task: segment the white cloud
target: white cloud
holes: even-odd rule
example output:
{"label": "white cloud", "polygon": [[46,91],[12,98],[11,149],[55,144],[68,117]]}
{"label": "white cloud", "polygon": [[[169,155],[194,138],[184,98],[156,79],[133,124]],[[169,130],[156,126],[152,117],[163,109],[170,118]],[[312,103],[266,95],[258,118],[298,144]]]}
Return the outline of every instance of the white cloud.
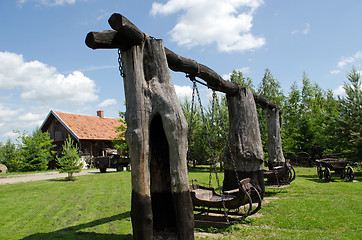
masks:
{"label": "white cloud", "polygon": [[340,85],[339,87],[333,90],[333,94],[336,96],[338,96],[345,95],[345,91],[343,87],[343,85]]}
{"label": "white cloud", "polygon": [[[75,4],[76,0],[32,0],[46,6],[62,6],[68,4]],[[28,0],[17,0],[18,4],[21,5],[25,4]]]}
{"label": "white cloud", "polygon": [[297,29],[298,30],[293,30],[291,33],[292,35],[296,34],[301,33],[305,35],[307,35],[310,31],[310,25],[309,23],[305,23],[305,28],[303,30]]}
{"label": "white cloud", "polygon": [[262,47],[266,42],[265,38],[254,36],[251,32],[253,17],[255,10],[263,4],[263,0],[173,0],[169,0],[166,4],[156,3],[152,3],[151,15],[165,15],[174,14],[178,12],[183,12],[177,23],[170,33],[172,40],[182,46],[191,47],[216,43],[219,50],[225,52],[250,50]]}
{"label": "white cloud", "polygon": [[193,91],[191,87],[189,86],[182,86],[174,85],[176,94],[177,95],[179,99],[184,99],[186,98],[191,99],[192,95],[192,91]]}
{"label": "white cloud", "polygon": [[108,106],[117,104],[117,103],[116,99],[107,99],[105,100],[99,104],[97,106],[101,108],[106,107]]}
{"label": "white cloud", "polygon": [[346,67],[346,66],[354,63],[362,59],[362,51],[358,51],[351,57],[345,57],[343,56],[339,62],[337,64],[337,69],[332,70],[330,73],[332,74],[336,74],[340,73],[342,69]]}
{"label": "white cloud", "polygon": [[302,31],[303,34],[308,34],[310,31],[310,24],[309,23],[305,23],[305,29],[303,30]]}
{"label": "white cloud", "polygon": [[330,73],[333,75],[338,74],[342,71],[336,69],[335,70],[331,70]]}
{"label": "white cloud", "polygon": [[96,94],[96,85],[94,81],[83,75],[83,72],[76,71],[69,75],[65,76],[57,72],[55,68],[47,65],[38,61],[25,62],[22,55],[8,52],[0,52],[0,62],[2,63],[0,66],[0,89],[12,89],[16,88],[21,90],[21,99],[28,101],[33,101],[43,103],[47,103],[51,102],[58,103],[66,103],[70,105],[82,105],[88,102],[96,101],[98,97]]}
{"label": "white cloud", "polygon": [[2,104],[0,102],[0,122],[6,122],[11,121],[23,111],[23,109],[22,108],[16,109],[12,109],[8,107],[6,107]]}

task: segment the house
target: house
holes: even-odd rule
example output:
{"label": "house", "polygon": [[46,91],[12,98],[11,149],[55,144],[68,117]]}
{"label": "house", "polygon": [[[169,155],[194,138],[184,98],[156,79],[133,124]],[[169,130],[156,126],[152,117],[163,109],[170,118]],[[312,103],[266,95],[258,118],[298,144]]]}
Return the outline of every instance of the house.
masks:
{"label": "house", "polygon": [[106,155],[107,150],[114,149],[114,145],[111,139],[115,139],[117,135],[115,128],[122,124],[119,119],[113,118],[105,118],[103,110],[97,111],[97,116],[89,116],[58,112],[51,110],[44,121],[40,128],[44,132],[49,132],[51,139],[53,139],[56,146],[57,156],[61,153],[64,142],[68,135],[77,143],[82,157],[89,157],[91,158]]}

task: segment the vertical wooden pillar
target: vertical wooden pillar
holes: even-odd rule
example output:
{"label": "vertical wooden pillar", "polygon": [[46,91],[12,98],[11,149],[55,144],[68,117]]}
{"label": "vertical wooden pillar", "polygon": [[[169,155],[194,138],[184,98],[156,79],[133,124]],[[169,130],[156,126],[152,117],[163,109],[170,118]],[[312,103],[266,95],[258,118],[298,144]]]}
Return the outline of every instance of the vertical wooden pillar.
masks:
{"label": "vertical wooden pillar", "polygon": [[268,108],[267,111],[267,117],[268,139],[268,165],[269,169],[271,169],[276,166],[282,166],[285,162],[285,160],[282,149],[281,134],[280,112],[278,109],[274,108],[272,109]]}
{"label": "vertical wooden pillar", "polygon": [[126,139],[128,143],[132,169],[132,205],[131,214],[134,239],[156,239],[164,237],[168,239],[194,239],[193,207],[189,192],[186,157],[187,147],[187,124],[174,89],[167,63],[162,40],[146,39],[143,44],[134,46],[122,53],[123,70],[125,75],[124,80],[126,103],[126,118],[127,126]]}
{"label": "vertical wooden pillar", "polygon": [[224,181],[223,186],[224,190],[229,190],[238,188],[236,173],[238,174],[239,180],[246,178],[250,178],[254,180],[262,197],[264,196],[265,185],[264,180],[264,156],[260,134],[256,105],[252,90],[248,88],[240,88],[237,95],[227,95],[229,114],[229,122],[230,126],[228,142],[230,147],[231,153],[226,149],[224,156]]}

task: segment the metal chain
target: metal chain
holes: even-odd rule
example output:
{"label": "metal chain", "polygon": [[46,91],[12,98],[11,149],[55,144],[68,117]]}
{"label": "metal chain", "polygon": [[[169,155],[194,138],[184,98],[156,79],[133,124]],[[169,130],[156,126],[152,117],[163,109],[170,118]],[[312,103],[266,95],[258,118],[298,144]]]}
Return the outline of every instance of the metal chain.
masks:
{"label": "metal chain", "polygon": [[[229,223],[228,213],[227,212],[225,204],[225,200],[223,196],[222,191],[220,188],[219,178],[218,177],[217,171],[215,165],[215,161],[214,164],[214,168],[217,181],[218,185],[218,187],[220,190],[220,193],[222,201],[224,213],[224,215],[226,219],[227,223]],[[213,88],[213,93],[212,110],[212,118],[213,120],[215,117],[215,105],[216,103],[216,107],[217,105],[222,121],[222,115],[219,103],[216,92]],[[214,121],[212,120],[212,124]],[[217,126],[217,125],[218,124],[214,125]],[[213,129],[214,131],[214,128]]]}
{"label": "metal chain", "polygon": [[121,54],[121,49],[118,49],[118,61],[119,67],[118,65],[119,69],[120,75],[123,79],[125,75],[124,74],[122,63]]}
{"label": "metal chain", "polygon": [[[214,153],[213,148],[211,142],[209,131],[208,131],[206,118],[203,110],[203,106],[201,100],[200,94],[199,93],[198,88],[196,88],[196,92],[198,99],[198,100],[200,107],[201,114],[203,121],[203,122],[205,129],[207,139],[209,147],[210,153],[210,157],[212,161],[211,162],[211,167],[214,168]],[[210,171],[209,180],[209,185],[211,188],[211,180],[212,176]],[[219,180],[218,183],[218,187],[220,188],[219,184]],[[218,178],[217,179],[218,181]]]}
{"label": "metal chain", "polygon": [[188,150],[187,155],[188,155],[187,159],[191,160],[192,154],[191,144],[192,138],[192,127],[193,123],[194,107],[195,92],[197,87],[196,84],[196,82],[193,82],[193,89],[191,105],[191,112],[189,128],[188,133]]}
{"label": "metal chain", "polygon": [[[192,110],[193,112],[194,100],[194,92],[196,91],[197,96],[204,125],[206,133],[208,143],[210,152],[211,160],[212,160],[211,165],[212,169],[210,169],[209,182],[209,187],[211,187],[211,171],[214,170],[219,190],[221,191],[220,184],[217,172],[215,165],[213,148],[211,142],[209,131],[208,131],[206,118],[203,110],[203,106],[201,100],[200,94],[198,90],[195,77],[191,76],[188,76],[193,83],[193,91],[192,106]],[[225,200],[222,194],[221,195],[222,203],[223,205],[224,215],[226,219],[227,223],[229,223],[228,213],[227,212],[225,204]],[[214,90],[213,99],[213,105],[214,103],[214,99],[216,95],[215,91]],[[212,120],[214,117],[214,110],[212,110]]]}

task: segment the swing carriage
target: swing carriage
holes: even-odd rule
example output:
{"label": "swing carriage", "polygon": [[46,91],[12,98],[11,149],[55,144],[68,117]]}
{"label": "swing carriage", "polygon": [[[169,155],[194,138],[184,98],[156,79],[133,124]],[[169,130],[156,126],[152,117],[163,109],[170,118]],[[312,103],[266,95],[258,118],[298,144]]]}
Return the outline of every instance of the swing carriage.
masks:
{"label": "swing carriage", "polygon": [[286,160],[286,162],[284,162],[279,166],[271,166],[269,170],[264,170],[264,177],[268,180],[265,182],[269,185],[275,185],[275,184],[279,186],[281,185],[285,185],[289,184],[295,179],[296,175],[295,171],[289,160]]}
{"label": "swing carriage", "polygon": [[[189,128],[189,136],[188,140],[190,145],[192,129],[192,119],[195,103],[195,93],[197,94],[208,143],[211,157],[210,160],[210,168],[209,185],[201,183],[195,179],[190,180],[189,189],[194,208],[194,212],[195,224],[200,225],[228,225],[239,221],[258,212],[261,208],[262,199],[257,188],[253,183],[252,179],[248,178],[240,180],[236,171],[234,157],[230,154],[235,170],[235,174],[238,184],[238,188],[231,190],[221,192],[221,189],[216,168],[215,157],[216,159],[211,143],[209,131],[206,125],[206,120],[197,86],[197,82],[210,88],[213,90],[212,111],[212,122],[214,119],[214,114],[215,104],[221,113],[220,108],[215,91],[213,88],[196,80],[194,75],[187,75],[193,83],[193,89],[191,109],[191,116]],[[215,174],[220,193],[217,193],[216,189],[211,186],[211,177],[213,169]],[[222,123],[223,131],[224,135],[226,132],[224,124]],[[227,143],[226,151],[230,151],[229,143]],[[188,154],[190,156],[190,148]]]}

